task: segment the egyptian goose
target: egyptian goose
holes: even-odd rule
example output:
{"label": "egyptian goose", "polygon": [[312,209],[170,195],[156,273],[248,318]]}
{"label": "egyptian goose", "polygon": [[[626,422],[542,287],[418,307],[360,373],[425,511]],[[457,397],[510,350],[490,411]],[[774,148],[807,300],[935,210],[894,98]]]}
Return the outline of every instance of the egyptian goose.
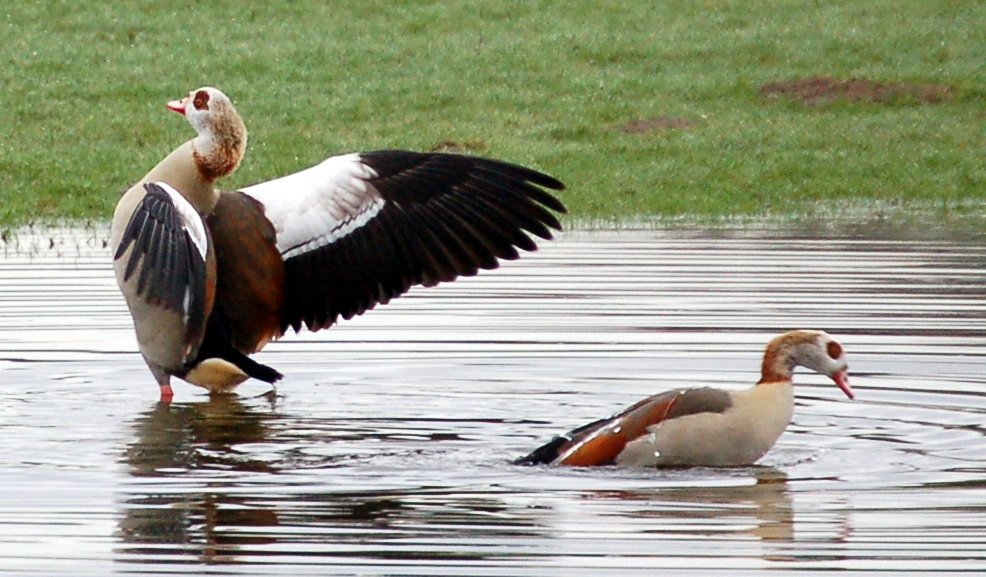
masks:
{"label": "egyptian goose", "polygon": [[764,354],[761,378],[755,386],[746,390],[730,391],[707,387],[670,390],[642,400],[617,415],[587,424],[551,441],[514,463],[527,465],[542,464],[580,466],[608,465],[673,467],[696,466],[716,467],[750,465],[762,457],[775,443],[792,419],[794,404],[792,377],[796,366],[803,366],[830,377],[850,399],[855,398],[848,379],[848,365],[842,346],[824,331],[795,330],[776,337],[767,346]]}
{"label": "egyptian goose", "polygon": [[532,235],[549,240],[561,224],[551,211],[566,212],[562,203],[543,189],[563,190],[563,183],[543,173],[497,160],[451,154],[389,150],[334,156],[306,170],[232,192],[217,191],[215,181],[235,171],[246,149],[247,131],[231,100],[220,90],[205,86],[167,105],[185,117],[198,134],[174,150],[124,193],[115,210],[111,230],[111,244],[117,281],[133,316],[139,348],[159,386],[162,402],[172,400],[171,376],[214,391],[228,391],[250,377],[273,383],[283,375],[247,357],[291,329],[317,331],[362,313],[407,291],[413,285],[429,286],[498,266],[498,259],[518,259],[518,249],[536,250]]}

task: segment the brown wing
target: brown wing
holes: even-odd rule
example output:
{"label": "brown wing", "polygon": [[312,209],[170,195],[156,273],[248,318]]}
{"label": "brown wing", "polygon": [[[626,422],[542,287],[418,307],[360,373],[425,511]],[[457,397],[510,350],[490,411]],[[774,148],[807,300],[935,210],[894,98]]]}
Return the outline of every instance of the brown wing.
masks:
{"label": "brown wing", "polygon": [[515,464],[548,464],[578,466],[595,466],[611,464],[629,442],[646,433],[648,427],[666,420],[704,412],[724,412],[733,404],[728,392],[712,388],[677,389],[664,392],[642,400],[616,415],[586,425],[554,439],[525,457],[517,460]]}
{"label": "brown wing", "polygon": [[281,334],[281,315],[284,304],[285,266],[277,246],[274,228],[264,215],[262,205],[253,198],[238,192],[222,193],[208,223],[212,233],[217,263],[217,288],[214,314],[220,315],[231,343],[240,353],[251,354],[261,349],[270,340]]}

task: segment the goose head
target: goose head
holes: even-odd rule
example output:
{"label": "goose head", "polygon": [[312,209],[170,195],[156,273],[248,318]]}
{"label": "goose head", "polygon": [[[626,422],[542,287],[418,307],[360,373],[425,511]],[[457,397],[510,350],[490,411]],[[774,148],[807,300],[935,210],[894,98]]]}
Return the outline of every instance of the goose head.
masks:
{"label": "goose head", "polygon": [[229,175],[237,168],[245,152],[247,141],[247,130],[241,118],[227,95],[214,87],[203,87],[192,91],[182,99],[168,102],[168,108],[183,115],[198,133],[192,144],[196,165],[203,177],[210,180]]}
{"label": "goose head", "polygon": [[822,331],[797,330],[783,334],[769,343],[764,355],[761,383],[790,381],[796,366],[801,366],[830,377],[851,400],[855,397],[849,384],[848,363],[843,347],[833,337]]}

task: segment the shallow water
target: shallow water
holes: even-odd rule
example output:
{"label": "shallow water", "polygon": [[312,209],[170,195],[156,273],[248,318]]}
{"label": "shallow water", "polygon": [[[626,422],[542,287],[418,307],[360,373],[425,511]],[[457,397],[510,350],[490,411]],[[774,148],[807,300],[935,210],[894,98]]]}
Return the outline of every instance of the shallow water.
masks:
{"label": "shallow water", "polygon": [[[877,224],[871,227],[777,229],[604,231],[572,233],[497,271],[412,294],[328,331],[290,335],[258,356],[287,375],[274,396],[261,384],[247,383],[237,396],[211,400],[193,387],[177,383],[174,405],[158,406],[156,386],[138,354],[124,303],[116,291],[101,230],[23,232],[0,248],[0,574],[435,575],[719,575],[910,574],[982,573],[986,565],[986,244],[976,229],[946,232]],[[512,466],[509,461],[559,433],[672,386],[698,383],[737,388],[756,381],[762,347],[771,336],[792,328],[823,328],[840,338],[850,356],[855,403],[820,375],[799,374],[794,424],[755,468],[663,471],[605,468],[587,470]]]}

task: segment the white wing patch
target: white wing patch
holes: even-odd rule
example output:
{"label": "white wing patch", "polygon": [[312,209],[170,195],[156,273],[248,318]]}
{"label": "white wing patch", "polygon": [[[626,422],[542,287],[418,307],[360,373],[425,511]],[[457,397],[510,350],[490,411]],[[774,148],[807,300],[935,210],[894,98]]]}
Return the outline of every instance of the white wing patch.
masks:
{"label": "white wing patch", "polygon": [[385,203],[382,199],[378,199],[365,207],[360,213],[347,217],[334,226],[329,233],[311,239],[306,242],[289,247],[285,251],[282,247],[282,258],[287,259],[314,250],[333,243],[363,226],[378,213]]}
{"label": "white wing patch", "polygon": [[265,214],[275,227],[278,249],[285,259],[312,251],[330,244],[360,228],[380,212],[385,202],[376,189],[367,181],[377,174],[362,162],[358,152],[329,158],[315,166],[287,176],[241,189],[246,194],[261,202],[265,208]]}
{"label": "white wing patch", "polygon": [[170,185],[164,182],[154,182],[168,193],[182,221],[183,228],[187,233],[200,254],[203,261],[206,260],[208,248],[208,238],[202,218],[191,204],[174,188]]}

